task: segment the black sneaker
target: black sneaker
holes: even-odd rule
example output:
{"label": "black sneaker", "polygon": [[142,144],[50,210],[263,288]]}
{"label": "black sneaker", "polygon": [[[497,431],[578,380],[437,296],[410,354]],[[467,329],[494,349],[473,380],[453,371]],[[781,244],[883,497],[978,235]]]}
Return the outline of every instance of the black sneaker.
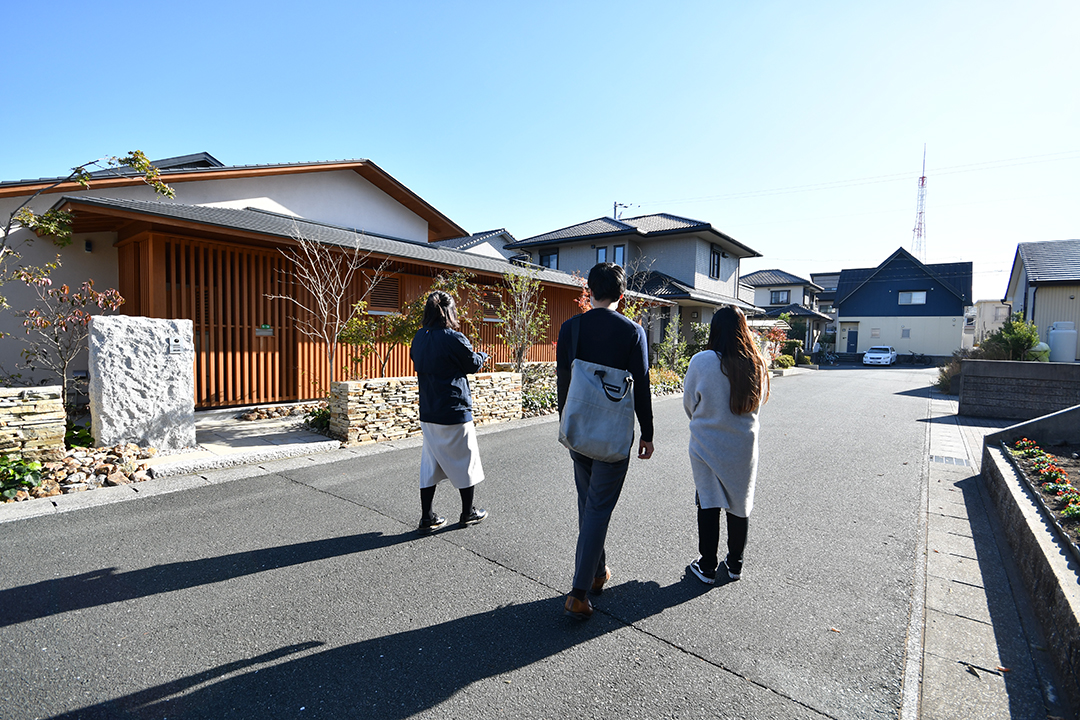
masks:
{"label": "black sneaker", "polygon": [[469,513],[464,513],[460,516],[459,525],[463,527],[476,524],[482,521],[488,515],[488,511],[484,509],[479,509],[472,507]]}
{"label": "black sneaker", "polygon": [[702,582],[709,585],[714,585],[716,581],[716,571],[707,572],[702,569],[700,565],[701,557],[691,562],[690,569],[697,578]]}
{"label": "black sneaker", "polygon": [[737,566],[733,563],[731,563],[728,557],[722,564],[731,580],[739,580],[741,577],[741,563]]}
{"label": "black sneaker", "polygon": [[447,521],[445,517],[439,516],[434,516],[430,518],[424,518],[420,521],[417,532],[424,534],[429,534],[446,525]]}

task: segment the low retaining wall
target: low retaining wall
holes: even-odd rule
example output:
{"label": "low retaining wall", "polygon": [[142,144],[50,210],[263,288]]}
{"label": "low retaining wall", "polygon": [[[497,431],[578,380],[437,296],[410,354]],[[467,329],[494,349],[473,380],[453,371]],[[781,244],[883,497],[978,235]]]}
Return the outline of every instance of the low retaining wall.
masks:
{"label": "low retaining wall", "polygon": [[1026,420],[1035,418],[1080,404],[1080,364],[978,360],[962,360],[958,414],[963,416]]}
{"label": "low retaining wall", "polygon": [[29,388],[0,388],[0,454],[21,454],[24,458],[36,460],[49,460],[63,456],[65,449],[66,415],[63,407],[61,385]]}
{"label": "low retaining wall", "polygon": [[[330,435],[348,444],[361,444],[405,438],[420,433],[418,381],[416,377],[402,377],[332,383],[330,403]],[[516,419],[522,417],[521,375],[509,371],[468,375],[473,402],[474,423],[478,426]]]}
{"label": "low retaining wall", "polygon": [[982,474],[1002,521],[1007,539],[1032,602],[1033,609],[1047,639],[1047,650],[1058,670],[1064,689],[1074,704],[1080,704],[1080,568],[1051,526],[1027,484],[1006,457],[1000,443],[1011,443],[1023,437],[1029,437],[1044,447],[1063,442],[1080,443],[1080,405],[1030,422],[1018,424],[986,436],[983,449]]}

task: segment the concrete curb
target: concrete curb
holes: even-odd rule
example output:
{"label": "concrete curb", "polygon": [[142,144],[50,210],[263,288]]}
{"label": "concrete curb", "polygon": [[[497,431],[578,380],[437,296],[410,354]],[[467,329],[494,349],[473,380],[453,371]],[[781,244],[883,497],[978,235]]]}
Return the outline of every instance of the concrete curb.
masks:
{"label": "concrete curb", "polygon": [[[1048,652],[1058,669],[1063,691],[1074,705],[1080,704],[1080,580],[1080,568],[1055,533],[1023,480],[1005,456],[1001,448],[994,445],[988,435],[983,448],[982,472],[986,485],[1000,516],[1020,573],[1032,599],[1035,613],[1049,642]],[[1024,426],[1013,426],[1010,431]]]}

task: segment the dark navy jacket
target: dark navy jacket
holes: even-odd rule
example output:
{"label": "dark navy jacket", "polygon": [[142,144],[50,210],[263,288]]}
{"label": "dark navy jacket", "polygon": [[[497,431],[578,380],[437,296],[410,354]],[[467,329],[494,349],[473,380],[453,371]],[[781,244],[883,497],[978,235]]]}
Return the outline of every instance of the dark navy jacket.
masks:
{"label": "dark navy jacket", "polygon": [[560,329],[557,346],[557,393],[558,409],[561,414],[568,393],[573,358],[571,354],[571,327],[573,322],[580,322],[577,357],[585,361],[629,371],[634,379],[635,412],[641,429],[641,441],[652,442],[654,433],[650,385],[647,341],[642,327],[614,310],[603,308],[595,308],[563,323]]}
{"label": "dark navy jacket", "polygon": [[418,377],[421,421],[441,425],[463,424],[472,420],[472,406],[470,390],[465,376],[479,371],[489,356],[482,352],[474,352],[468,339],[459,332],[448,329],[420,329],[414,337],[410,352]]}

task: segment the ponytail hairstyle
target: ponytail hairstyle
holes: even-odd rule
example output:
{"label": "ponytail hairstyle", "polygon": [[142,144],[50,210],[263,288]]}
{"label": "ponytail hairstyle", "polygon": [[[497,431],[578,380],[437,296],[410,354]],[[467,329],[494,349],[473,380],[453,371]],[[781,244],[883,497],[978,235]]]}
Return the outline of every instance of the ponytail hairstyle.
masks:
{"label": "ponytail hairstyle", "polygon": [[455,331],[459,329],[459,322],[453,297],[445,291],[437,290],[429,295],[425,304],[422,322],[423,329],[450,329]]}
{"label": "ponytail hairstyle", "polygon": [[733,414],[740,415],[753,412],[769,398],[770,386],[767,365],[754,340],[742,311],[732,306],[723,306],[713,315],[710,325],[708,348],[717,353],[721,363],[721,370],[730,382],[730,409]]}

